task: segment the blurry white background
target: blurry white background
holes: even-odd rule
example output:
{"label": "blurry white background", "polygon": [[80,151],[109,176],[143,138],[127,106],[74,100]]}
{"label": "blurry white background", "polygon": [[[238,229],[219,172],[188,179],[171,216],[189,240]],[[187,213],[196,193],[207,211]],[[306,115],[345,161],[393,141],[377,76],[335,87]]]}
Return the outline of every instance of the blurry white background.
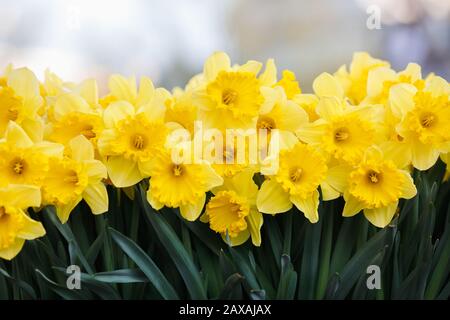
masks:
{"label": "blurry white background", "polygon": [[[35,1],[29,0],[10,1],[0,0],[0,68],[12,63],[17,66],[27,65],[41,77],[45,69],[49,68],[65,79],[76,81],[89,77],[96,77],[103,88],[110,73],[118,72],[127,75],[148,75],[159,85],[170,87],[177,85],[181,86],[194,74],[201,71],[203,60],[215,50],[226,50],[235,62],[242,63],[249,59],[265,60],[274,57],[280,68],[289,68],[295,71],[303,87],[308,91],[314,77],[322,71],[334,72],[341,64],[349,63],[353,52],[359,50],[369,51],[374,56],[389,59],[395,68],[403,68],[410,60],[424,65],[425,72],[433,71],[447,78],[450,74],[450,29],[449,18],[450,0],[353,0],[349,1],[327,0],[159,0],[70,0],[66,1],[46,0]],[[379,5],[382,24],[380,29],[369,30],[366,25],[369,15],[366,11],[371,4]]]}

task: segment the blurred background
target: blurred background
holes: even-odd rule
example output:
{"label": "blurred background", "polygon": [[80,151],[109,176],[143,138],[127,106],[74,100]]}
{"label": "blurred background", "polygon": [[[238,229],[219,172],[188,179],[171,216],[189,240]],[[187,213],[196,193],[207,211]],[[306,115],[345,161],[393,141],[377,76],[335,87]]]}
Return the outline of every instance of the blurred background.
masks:
{"label": "blurred background", "polygon": [[201,71],[203,62],[213,51],[222,50],[230,54],[233,62],[242,63],[249,59],[264,60],[274,57],[279,69],[288,68],[296,73],[304,91],[310,91],[312,79],[323,71],[333,72],[341,65],[350,62],[354,51],[365,50],[375,57],[388,59],[396,69],[403,69],[409,61],[423,65],[424,74],[432,71],[448,79],[450,74],[450,0],[314,0],[149,0],[70,0],[66,1],[48,0],[20,0],[16,1],[0,0],[0,68],[12,63],[16,66],[30,66],[41,79],[45,69],[49,68],[66,80],[78,81],[88,77],[96,77],[104,90],[109,73],[149,75],[158,86],[183,86],[191,76]]}

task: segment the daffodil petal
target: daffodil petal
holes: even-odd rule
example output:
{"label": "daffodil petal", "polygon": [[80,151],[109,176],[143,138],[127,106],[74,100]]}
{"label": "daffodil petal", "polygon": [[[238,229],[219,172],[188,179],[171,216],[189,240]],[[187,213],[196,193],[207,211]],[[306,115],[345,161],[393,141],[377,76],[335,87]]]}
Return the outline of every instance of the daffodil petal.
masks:
{"label": "daffodil petal", "polygon": [[249,214],[246,218],[247,223],[253,245],[258,246],[262,245],[261,244],[261,233],[260,231],[263,224],[263,217],[261,213],[255,209],[251,209]]}
{"label": "daffodil petal", "polygon": [[94,159],[94,149],[91,142],[85,137],[82,135],[80,135],[70,140],[69,144],[71,151],[71,156],[74,160],[79,161],[90,160]]}
{"label": "daffodil petal", "polygon": [[62,205],[56,207],[56,213],[59,219],[63,224],[66,223],[69,218],[70,215],[73,210],[78,204],[82,199],[81,195],[70,202],[66,204]]}
{"label": "daffodil petal", "polygon": [[23,211],[22,214],[24,220],[24,224],[23,228],[20,229],[17,234],[17,237],[27,240],[32,240],[43,236],[47,233],[46,232],[41,222],[36,221],[32,219],[26,214]]}
{"label": "daffodil petal", "polygon": [[334,76],[325,72],[321,74],[314,80],[313,85],[314,92],[321,97],[326,97],[324,96],[341,98],[345,95],[342,87]]}
{"label": "daffodil petal", "polygon": [[125,119],[129,116],[133,116],[135,113],[135,108],[129,102],[125,101],[118,101],[110,104],[104,111],[103,116],[104,122],[106,127],[111,128],[115,127],[119,121]]}
{"label": "daffodil petal", "polygon": [[0,249],[0,258],[7,260],[12,260],[21,250],[25,242],[25,240],[20,238],[16,238],[13,243],[6,248],[2,249]]}
{"label": "daffodil petal", "polygon": [[195,221],[199,217],[202,212],[205,203],[206,197],[205,193],[199,198],[193,204],[191,203],[183,205],[180,205],[180,212],[181,214],[186,220],[191,221]]}
{"label": "daffodil petal", "polygon": [[345,203],[342,215],[345,217],[351,217],[357,214],[362,210],[363,210],[365,206],[363,202],[360,201],[354,197],[348,194],[344,194]]}
{"label": "daffodil petal", "polygon": [[417,190],[413,180],[411,176],[408,172],[404,170],[400,170],[400,172],[404,177],[404,182],[401,186],[402,190],[402,198],[409,199],[413,198],[417,193]]}
{"label": "daffodil petal", "polygon": [[108,211],[108,205],[109,203],[108,199],[108,195],[106,187],[101,181],[97,183],[88,185],[88,187],[84,190],[83,194],[83,198],[89,206],[93,214],[95,215],[104,213]]}
{"label": "daffodil petal", "polygon": [[230,60],[227,54],[223,52],[214,52],[206,61],[204,67],[204,72],[205,76],[208,81],[215,79],[218,73],[223,70],[227,70],[230,69]]}
{"label": "daffodil petal", "polygon": [[291,195],[290,199],[299,210],[302,211],[305,216],[311,223],[315,223],[318,222],[319,218],[318,212],[319,200],[319,194],[317,190],[315,190],[311,196],[304,199],[304,198],[297,196],[293,196]]}
{"label": "daffodil petal", "polygon": [[115,186],[120,188],[127,187],[134,185],[141,181],[143,177],[139,170],[136,162],[132,160],[124,158],[120,156],[112,156],[107,159],[107,164],[106,162],[109,177]]}
{"label": "daffodil petal", "polygon": [[367,219],[370,222],[375,226],[381,228],[383,228],[389,224],[394,216],[398,205],[398,201],[394,203],[385,207],[373,209],[364,209],[364,214]]}
{"label": "daffodil petal", "polygon": [[292,208],[292,204],[289,198],[289,194],[285,192],[279,184],[273,180],[266,180],[262,184],[257,196],[257,206],[259,211],[265,213],[271,214],[275,214],[285,212]]}

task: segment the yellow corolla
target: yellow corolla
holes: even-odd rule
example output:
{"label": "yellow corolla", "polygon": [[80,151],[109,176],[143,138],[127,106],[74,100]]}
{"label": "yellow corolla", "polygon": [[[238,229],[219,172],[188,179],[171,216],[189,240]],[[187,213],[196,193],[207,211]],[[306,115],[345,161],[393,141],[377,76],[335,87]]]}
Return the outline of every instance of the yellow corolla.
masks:
{"label": "yellow corolla", "polygon": [[329,178],[329,183],[335,188],[344,194],[345,205],[343,212],[343,217],[351,217],[363,210],[366,218],[374,225],[382,228],[389,224],[394,216],[400,198],[410,199],[416,195],[417,191],[410,174],[406,171],[398,168],[398,164],[392,160],[387,160],[380,148],[373,147],[367,150],[361,162],[352,167],[343,165],[330,169]]}
{"label": "yellow corolla", "polygon": [[141,181],[144,177],[149,176],[144,173],[148,171],[147,166],[151,165],[151,161],[163,148],[166,141],[168,130],[164,123],[164,107],[160,105],[145,106],[136,111],[134,106],[125,101],[119,101],[110,104],[104,111],[103,117],[105,127],[98,141],[98,148],[100,153],[105,159],[109,177],[114,185],[121,188],[131,186]]}
{"label": "yellow corolla", "polygon": [[246,170],[230,178],[226,178],[222,186],[213,189],[213,196],[206,205],[205,214],[201,217],[201,221],[208,223],[211,229],[216,232],[221,234],[222,238],[227,242],[227,234],[232,246],[236,246],[241,244],[251,238],[253,245],[260,246],[261,242],[261,236],[260,232],[263,222],[263,217],[256,207],[256,199],[258,191],[258,187],[253,181],[254,170]]}
{"label": "yellow corolla", "polygon": [[155,158],[147,173],[151,176],[149,184],[150,184],[147,194],[147,199],[154,209],[158,210],[165,206],[173,208],[180,208],[181,215],[188,221],[195,221],[200,215],[204,206],[207,192],[223,183],[223,179],[217,174],[207,162],[201,161],[194,163],[190,161],[179,162],[177,159],[173,159],[171,151],[167,150],[155,155]]}
{"label": "yellow corolla", "polygon": [[5,132],[5,138],[0,141],[0,186],[6,186],[9,184],[28,184],[37,186],[41,185],[48,170],[48,157],[61,157],[64,149],[62,145],[45,141],[33,142],[24,130],[17,123],[10,121]]}
{"label": "yellow corolla", "polygon": [[350,100],[352,104],[357,105],[365,99],[367,95],[367,83],[369,72],[374,69],[380,67],[389,67],[389,62],[373,58],[366,52],[357,52],[353,54],[353,59],[350,65],[350,69],[348,72],[345,65],[341,66],[337,72],[334,75],[341,84],[346,96]]}
{"label": "yellow corolla", "polygon": [[397,133],[400,139],[389,144],[390,150],[397,150],[398,155],[402,157],[405,165],[412,163],[414,167],[420,170],[424,170],[428,169],[435,164],[440,154],[450,152],[450,103],[449,99],[450,87],[447,81],[437,76],[427,78],[424,90],[417,90],[414,86],[407,84],[400,84],[396,85],[391,89],[390,104],[393,112],[400,121],[396,128]]}
{"label": "yellow corolla", "polygon": [[34,133],[43,125],[38,115],[38,110],[43,104],[43,100],[40,94],[40,85],[36,77],[33,72],[26,68],[21,68],[9,71],[5,76],[5,83],[0,85],[0,137],[3,135],[8,125],[9,121],[13,121],[21,125],[33,140],[38,140],[41,138]]}
{"label": "yellow corolla", "polygon": [[51,141],[57,142],[65,145],[76,136],[83,135],[95,144],[103,128],[103,121],[101,111],[93,108],[83,96],[75,93],[67,93],[59,96],[56,100],[52,110],[53,119],[48,122],[46,128],[46,138]]}
{"label": "yellow corolla", "polygon": [[227,128],[247,128],[254,127],[263,99],[260,90],[263,83],[257,76],[262,66],[260,62],[250,61],[243,65],[232,67],[228,56],[222,52],[217,52],[208,58],[204,65],[203,80],[203,84],[196,91],[193,96],[195,105],[199,108],[199,120],[203,121],[205,127],[223,130]]}
{"label": "yellow corolla", "polygon": [[289,100],[293,99],[295,95],[301,94],[301,89],[295,75],[292,71],[288,70],[283,70],[282,74],[282,78],[275,84],[275,86],[279,86],[283,88],[285,92],[286,96]]}
{"label": "yellow corolla", "polygon": [[325,97],[320,99],[316,111],[321,118],[312,123],[305,125],[296,131],[297,135],[299,139],[309,144],[320,148],[336,159],[351,163],[359,161],[366,149],[370,147],[373,143],[380,139],[378,130],[376,130],[376,123],[379,119],[379,109],[375,107],[360,107],[348,106],[343,101],[333,97]]}
{"label": "yellow corolla", "polygon": [[69,141],[65,157],[51,158],[49,165],[49,170],[42,185],[43,195],[43,203],[46,205],[54,205],[58,216],[63,224],[67,221],[71,212],[80,201],[84,199],[91,209],[93,214],[100,214],[108,211],[108,197],[106,188],[102,180],[107,177],[107,172],[103,163],[94,159],[94,150],[92,144],[83,136],[78,136]]}
{"label": "yellow corolla", "polygon": [[39,207],[41,203],[41,196],[39,187],[24,185],[10,185],[6,188],[0,188],[0,258],[10,260],[14,258],[21,250],[26,240],[32,240],[45,235],[45,230],[41,223],[30,218],[25,211],[30,207]]}
{"label": "yellow corolla", "polygon": [[265,175],[266,179],[261,186],[257,198],[257,207],[262,213],[275,214],[285,212],[291,209],[294,204],[299,210],[303,212],[306,218],[313,223],[317,222],[319,218],[318,214],[319,196],[318,188],[325,180],[327,176],[327,169],[326,158],[312,147],[299,142],[289,149],[284,149],[280,151],[279,158],[279,169],[275,172],[266,172],[264,166],[260,172]]}

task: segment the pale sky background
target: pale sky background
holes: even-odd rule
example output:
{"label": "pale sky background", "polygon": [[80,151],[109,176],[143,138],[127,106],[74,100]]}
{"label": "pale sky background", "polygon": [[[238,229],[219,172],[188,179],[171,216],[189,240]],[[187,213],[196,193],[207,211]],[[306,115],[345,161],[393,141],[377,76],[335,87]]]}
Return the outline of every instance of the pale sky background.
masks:
{"label": "pale sky background", "polygon": [[[14,1],[0,0],[0,68],[11,62],[17,66],[30,66],[40,78],[47,67],[67,80],[78,81],[88,77],[96,77],[104,89],[108,74],[118,73],[150,76],[156,84],[168,87],[183,86],[190,77],[201,70],[204,59],[215,50],[228,51],[234,62],[242,63],[249,59],[264,60],[274,57],[280,69],[289,68],[296,72],[305,91],[309,91],[312,80],[322,71],[334,72],[341,64],[350,63],[352,52],[363,49],[377,57],[389,59],[395,68],[403,68],[410,60],[424,65],[425,72],[433,71],[449,79],[450,72],[450,29],[449,16],[450,0],[314,0],[166,0],[162,1],[116,0],[71,0],[67,1],[47,0],[22,0]],[[365,10],[374,3],[380,8],[381,20],[381,29],[369,30],[365,24],[370,15]]]}

